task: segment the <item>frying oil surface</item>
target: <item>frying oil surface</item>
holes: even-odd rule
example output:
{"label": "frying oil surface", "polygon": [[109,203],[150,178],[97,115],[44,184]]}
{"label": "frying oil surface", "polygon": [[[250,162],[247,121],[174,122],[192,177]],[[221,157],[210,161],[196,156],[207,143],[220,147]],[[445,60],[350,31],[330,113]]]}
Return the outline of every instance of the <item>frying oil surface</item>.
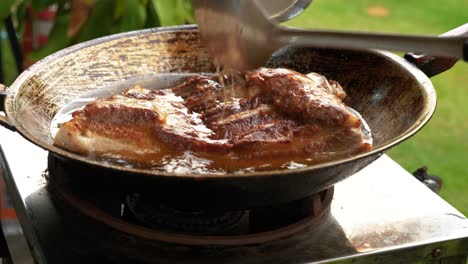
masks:
{"label": "frying oil surface", "polygon": [[[119,153],[90,153],[88,158],[98,160],[105,163],[114,164],[132,168],[150,169],[156,171],[179,174],[209,174],[238,173],[282,169],[295,169],[335,159],[337,158],[337,153],[333,152],[322,152],[310,153],[306,155],[272,156],[259,158],[255,152],[255,146],[241,151],[228,151],[220,152],[183,150],[172,148],[167,148],[158,153],[146,153],[142,151]],[[154,90],[172,87],[185,81],[188,75],[183,76],[160,77],[154,77],[150,83],[145,76],[146,84],[139,81],[131,81],[115,86],[106,87],[92,91],[77,98],[62,108],[54,117],[51,123],[51,137],[54,138],[62,123],[69,121],[72,117],[72,113],[83,108],[98,98],[105,98],[122,92],[135,85],[142,85],[147,89]],[[230,117],[225,113],[226,105],[233,109],[240,107],[240,100],[253,92],[239,88],[245,85],[245,81],[238,74],[228,70],[222,70],[217,66],[217,72],[223,93],[222,101],[218,103],[222,106],[223,116],[228,122]],[[367,137],[367,143],[372,144],[369,128],[361,116],[357,115],[361,120],[361,129]],[[179,103],[183,101],[183,97],[168,94],[165,99],[169,102]],[[205,130],[205,124],[195,124],[195,127]],[[322,135],[317,135],[318,138],[326,136],[327,131],[323,130]],[[272,111],[268,108],[263,109],[262,107],[257,108],[261,111]],[[185,114],[198,116],[201,114],[194,112]],[[342,158],[352,154],[345,154],[338,157]],[[276,151],[265,149],[264,153]],[[301,140],[290,144],[301,144]],[[164,78],[172,80],[167,83]],[[283,148],[281,144],[275,148]]]}

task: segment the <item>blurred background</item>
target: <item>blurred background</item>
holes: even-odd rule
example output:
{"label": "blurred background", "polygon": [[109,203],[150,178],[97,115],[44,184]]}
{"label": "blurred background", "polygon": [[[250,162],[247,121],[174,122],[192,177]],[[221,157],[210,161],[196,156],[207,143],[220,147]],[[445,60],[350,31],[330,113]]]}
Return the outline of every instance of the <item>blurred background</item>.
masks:
{"label": "blurred background", "polygon": [[[38,60],[54,52],[76,43],[111,34],[144,28],[195,23],[190,0],[0,0],[0,31],[0,54],[2,82],[7,85],[11,84],[20,72]],[[443,181],[441,196],[467,216],[468,213],[468,64],[459,62],[453,69],[432,78],[438,94],[438,105],[435,115],[428,125],[415,136],[391,150],[388,154],[410,172],[427,165],[430,174],[439,176]],[[378,1],[366,0],[314,0],[306,11],[286,24],[293,27],[401,33],[440,34],[468,22],[468,0],[446,0],[442,2],[437,0],[382,0]],[[10,45],[12,37],[18,41]]]}

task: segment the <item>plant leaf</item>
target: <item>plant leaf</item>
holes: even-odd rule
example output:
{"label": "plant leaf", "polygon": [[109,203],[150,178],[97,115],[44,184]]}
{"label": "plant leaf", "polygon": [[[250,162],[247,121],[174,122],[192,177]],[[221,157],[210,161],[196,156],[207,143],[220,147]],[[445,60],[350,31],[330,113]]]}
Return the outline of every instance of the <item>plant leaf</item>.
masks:
{"label": "plant leaf", "polygon": [[17,32],[22,32],[25,21],[26,7],[28,3],[25,1],[19,1],[19,3],[16,7],[15,17],[17,22]]}
{"label": "plant leaf", "polygon": [[71,0],[70,18],[68,32],[67,31],[67,36],[71,38],[75,36],[80,30],[86,22],[86,21],[91,13],[93,7],[87,4],[82,0]]}
{"label": "plant leaf", "polygon": [[56,17],[54,25],[48,37],[48,40],[46,44],[42,46],[38,49],[29,53],[28,58],[32,61],[36,61],[41,59],[45,57],[50,54],[60,50],[66,47],[70,44],[70,40],[67,36],[68,25],[69,21],[69,14],[64,12],[62,13],[58,13]]}
{"label": "plant leaf", "polygon": [[52,5],[57,3],[57,1],[55,0],[31,0],[31,5],[34,10],[39,11],[44,9]]}
{"label": "plant leaf", "polygon": [[2,21],[10,15],[13,5],[15,5],[16,1],[17,0],[1,0],[0,3],[0,21]]}
{"label": "plant leaf", "polygon": [[161,26],[167,26],[184,24],[185,20],[183,14],[182,16],[179,9],[178,11],[178,1],[172,0],[151,0],[153,6],[158,16],[159,20]]}
{"label": "plant leaf", "polygon": [[147,20],[145,26],[147,28],[152,27],[156,27],[160,26],[160,24],[158,16],[151,0],[146,7],[147,11]]}
{"label": "plant leaf", "polygon": [[[114,10],[114,20],[118,20],[122,15],[124,12],[128,2],[128,0],[117,0],[116,6]],[[136,0],[132,0],[130,1],[134,1]]]}
{"label": "plant leaf", "polygon": [[186,23],[194,24],[195,23],[194,12],[192,2],[191,0],[179,0],[182,1],[182,7],[184,11],[184,18]]}
{"label": "plant leaf", "polygon": [[141,29],[145,24],[146,18],[147,16],[145,6],[140,1],[130,0],[127,4],[125,8],[125,12],[123,14],[119,23],[119,31],[124,32],[132,30]]}
{"label": "plant leaf", "polygon": [[116,1],[112,0],[98,0],[100,1],[95,1],[93,9],[91,14],[79,34],[78,33],[77,41],[80,42],[96,38],[103,36],[108,35],[112,32],[113,18],[113,10],[115,9]]}

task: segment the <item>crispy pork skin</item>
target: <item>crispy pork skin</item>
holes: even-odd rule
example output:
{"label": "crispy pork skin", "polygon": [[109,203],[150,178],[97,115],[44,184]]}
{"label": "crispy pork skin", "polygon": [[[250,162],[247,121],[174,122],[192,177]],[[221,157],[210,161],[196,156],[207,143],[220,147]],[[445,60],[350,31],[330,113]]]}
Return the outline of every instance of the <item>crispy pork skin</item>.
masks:
{"label": "crispy pork skin", "polygon": [[[269,164],[280,167],[287,163],[298,161],[310,164],[357,153],[372,148],[361,132],[361,119],[349,111],[342,101],[346,94],[339,84],[315,73],[305,75],[286,69],[274,69],[262,68],[257,70],[244,73],[238,76],[234,83],[230,78],[215,76],[211,77],[195,76],[178,86],[161,90],[148,90],[137,86],[117,95],[97,100],[74,112],[71,120],[61,125],[54,141],[55,145],[70,151],[84,155],[116,154],[141,163],[150,155],[152,161],[159,158],[167,160],[171,153],[191,151],[209,159],[211,166],[217,166],[226,171]],[[219,83],[225,83],[225,88]]]}

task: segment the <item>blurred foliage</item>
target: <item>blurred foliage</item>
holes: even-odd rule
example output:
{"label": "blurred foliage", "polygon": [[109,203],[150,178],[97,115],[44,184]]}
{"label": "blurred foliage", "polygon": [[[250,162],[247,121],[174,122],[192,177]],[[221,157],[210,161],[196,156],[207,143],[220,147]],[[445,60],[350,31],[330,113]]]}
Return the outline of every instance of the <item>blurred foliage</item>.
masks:
{"label": "blurred foliage", "polygon": [[56,51],[77,43],[107,35],[145,28],[176,25],[194,23],[193,12],[191,0],[0,0],[0,20],[5,19],[10,13],[17,20],[18,32],[22,29],[27,10],[26,6],[30,6],[33,13],[52,6],[57,8],[55,21],[46,44],[28,55],[28,60],[36,61]]}
{"label": "blurred foliage", "polygon": [[11,11],[11,7],[15,4],[16,0],[1,0],[0,3],[0,20],[2,20],[6,18],[9,15]]}

